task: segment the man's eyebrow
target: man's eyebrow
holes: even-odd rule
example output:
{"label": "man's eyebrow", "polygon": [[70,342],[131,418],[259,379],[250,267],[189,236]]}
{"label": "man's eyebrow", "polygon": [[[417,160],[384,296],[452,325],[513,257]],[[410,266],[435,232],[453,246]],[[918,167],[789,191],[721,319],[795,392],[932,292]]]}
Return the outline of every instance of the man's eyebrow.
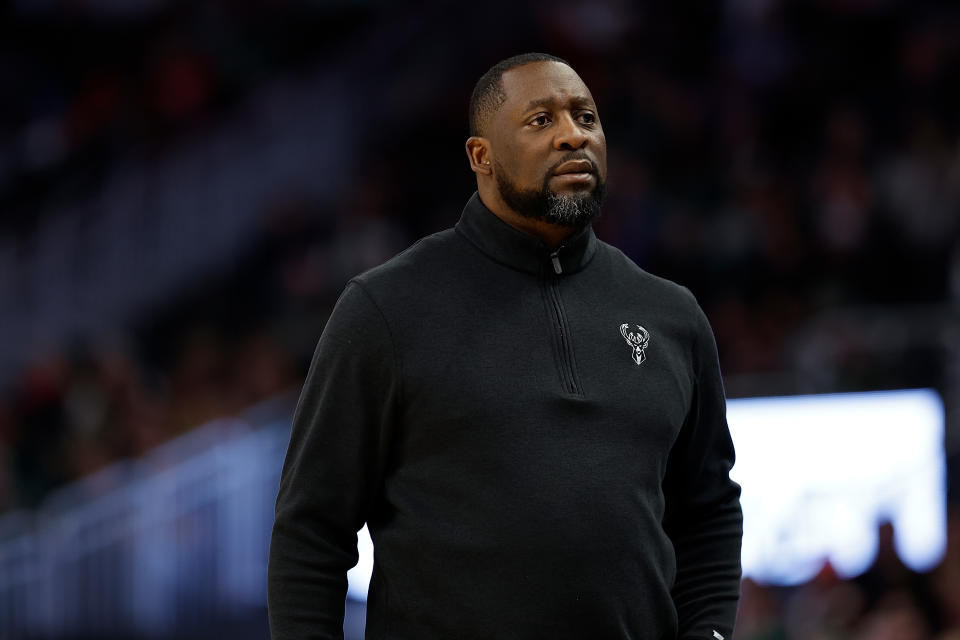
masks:
{"label": "man's eyebrow", "polygon": [[[544,98],[538,98],[530,101],[524,110],[525,113],[539,107],[554,106],[558,101],[552,97],[546,97]],[[567,100],[574,106],[577,107],[592,106],[593,102],[588,96],[573,96]]]}

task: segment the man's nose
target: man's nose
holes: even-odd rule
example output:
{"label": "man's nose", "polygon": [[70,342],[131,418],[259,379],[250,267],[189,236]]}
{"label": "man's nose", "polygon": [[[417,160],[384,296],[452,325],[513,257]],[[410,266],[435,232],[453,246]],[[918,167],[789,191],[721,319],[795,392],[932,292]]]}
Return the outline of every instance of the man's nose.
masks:
{"label": "man's nose", "polygon": [[582,148],[587,144],[588,138],[586,134],[570,113],[564,113],[559,120],[557,129],[557,133],[554,139],[554,145],[557,150],[574,150]]}

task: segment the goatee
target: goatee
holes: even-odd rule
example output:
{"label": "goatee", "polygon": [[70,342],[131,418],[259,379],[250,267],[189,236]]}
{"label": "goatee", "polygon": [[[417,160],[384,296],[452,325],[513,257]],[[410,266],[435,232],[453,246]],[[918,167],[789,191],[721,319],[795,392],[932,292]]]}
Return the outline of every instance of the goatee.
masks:
{"label": "goatee", "polygon": [[[549,182],[553,175],[552,171],[547,174],[540,189],[522,189],[510,180],[500,164],[495,163],[495,177],[500,194],[504,202],[513,210],[524,217],[542,221],[555,225],[569,228],[582,229],[599,216],[606,189],[606,184],[596,177],[597,184],[592,190],[560,195],[550,190]],[[562,158],[561,163],[577,157],[577,156]]]}

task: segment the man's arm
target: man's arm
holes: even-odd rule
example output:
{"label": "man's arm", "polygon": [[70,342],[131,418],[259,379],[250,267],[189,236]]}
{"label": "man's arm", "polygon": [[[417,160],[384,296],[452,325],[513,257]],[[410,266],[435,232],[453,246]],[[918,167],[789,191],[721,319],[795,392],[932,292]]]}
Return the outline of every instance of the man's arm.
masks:
{"label": "man's arm", "polygon": [[357,532],[366,520],[368,506],[377,494],[381,480],[384,435],[394,418],[399,391],[396,356],[389,329],[380,311],[360,285],[351,282],[341,296],[320,339],[296,409],[291,438],[282,472],[270,550],[268,577],[268,606],[272,639],[342,639],[347,570],[357,563]]}
{"label": "man's arm", "polygon": [[677,576],[672,593],[679,617],[679,640],[716,640],[718,635],[727,640],[731,638],[736,615],[741,573],[740,555],[742,534],[742,515],[739,501],[740,487],[728,477],[734,461],[734,451],[727,424],[724,392],[713,334],[703,312],[697,307],[697,333],[693,356],[696,386],[688,416],[669,457],[664,483],[666,506],[664,528],[673,542],[677,559]]}

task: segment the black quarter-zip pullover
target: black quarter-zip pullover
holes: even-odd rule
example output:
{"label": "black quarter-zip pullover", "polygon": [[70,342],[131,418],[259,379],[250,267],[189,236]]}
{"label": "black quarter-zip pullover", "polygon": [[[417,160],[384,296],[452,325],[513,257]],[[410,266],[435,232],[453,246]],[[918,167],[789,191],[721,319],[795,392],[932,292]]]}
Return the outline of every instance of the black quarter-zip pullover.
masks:
{"label": "black quarter-zip pullover", "polygon": [[321,336],[297,409],[278,497],[269,568],[269,607],[274,639],[341,638],[347,570],[356,562],[356,532],[367,521],[376,549],[368,604],[366,637],[380,639],[559,639],[712,640],[731,637],[739,589],[741,524],[738,486],[728,478],[734,458],[714,340],[706,319],[688,290],[645,272],[586,228],[556,251],[496,218],[474,194],[455,228],[425,238],[392,260],[350,281]]}

